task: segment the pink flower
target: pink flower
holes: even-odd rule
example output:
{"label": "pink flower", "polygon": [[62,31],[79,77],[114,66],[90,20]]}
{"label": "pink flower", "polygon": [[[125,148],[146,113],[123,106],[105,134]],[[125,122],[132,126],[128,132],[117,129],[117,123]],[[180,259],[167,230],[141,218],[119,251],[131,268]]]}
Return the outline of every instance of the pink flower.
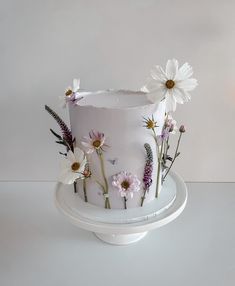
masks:
{"label": "pink flower", "polygon": [[93,130],[89,132],[89,138],[87,137],[83,137],[83,141],[81,143],[85,148],[85,152],[89,154],[94,153],[92,152],[100,150],[104,151],[103,147],[108,147],[105,143],[106,137],[105,139],[104,133],[103,133],[96,131]]}
{"label": "pink flower", "polygon": [[122,198],[123,197],[129,197],[133,198],[133,194],[134,192],[138,192],[140,189],[140,182],[136,175],[134,175],[125,171],[123,171],[113,176],[113,179],[112,184],[119,192]]}
{"label": "pink flower", "polygon": [[178,129],[176,124],[176,120],[174,120],[172,116],[169,114],[166,119],[165,123],[165,127],[168,128],[169,132],[173,134],[175,134],[177,130]]}

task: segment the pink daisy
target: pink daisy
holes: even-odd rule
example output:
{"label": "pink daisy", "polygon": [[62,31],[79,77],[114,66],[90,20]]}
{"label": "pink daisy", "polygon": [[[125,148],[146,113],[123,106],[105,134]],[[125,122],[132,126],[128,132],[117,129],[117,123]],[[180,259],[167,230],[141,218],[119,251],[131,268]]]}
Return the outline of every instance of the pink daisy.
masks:
{"label": "pink daisy", "polygon": [[119,192],[122,198],[123,197],[128,197],[133,198],[133,194],[134,192],[138,192],[140,189],[140,182],[137,176],[125,171],[123,171],[113,176],[113,179],[112,184]]}
{"label": "pink daisy", "polygon": [[105,144],[106,137],[105,139],[104,133],[103,133],[96,131],[93,130],[89,132],[89,137],[83,137],[83,141],[81,143],[84,147],[85,148],[85,152],[89,154],[94,153],[92,152],[100,150],[104,151],[103,147],[107,147],[109,146]]}

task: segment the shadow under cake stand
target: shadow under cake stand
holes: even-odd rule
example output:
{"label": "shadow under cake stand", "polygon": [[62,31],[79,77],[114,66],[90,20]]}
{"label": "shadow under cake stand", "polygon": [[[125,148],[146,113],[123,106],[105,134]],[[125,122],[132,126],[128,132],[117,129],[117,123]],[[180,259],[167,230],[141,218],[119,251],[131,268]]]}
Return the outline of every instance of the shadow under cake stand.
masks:
{"label": "shadow under cake stand", "polygon": [[187,188],[181,177],[174,172],[170,171],[164,183],[159,198],[141,207],[124,210],[116,209],[111,210],[101,208],[85,202],[78,195],[73,192],[73,187],[59,183],[57,184],[55,192],[55,204],[59,211],[73,224],[86,230],[94,232],[98,238],[107,243],[118,245],[124,245],[136,242],[143,238],[147,233],[149,231],[165,225],[178,217],[185,207],[187,200]]}

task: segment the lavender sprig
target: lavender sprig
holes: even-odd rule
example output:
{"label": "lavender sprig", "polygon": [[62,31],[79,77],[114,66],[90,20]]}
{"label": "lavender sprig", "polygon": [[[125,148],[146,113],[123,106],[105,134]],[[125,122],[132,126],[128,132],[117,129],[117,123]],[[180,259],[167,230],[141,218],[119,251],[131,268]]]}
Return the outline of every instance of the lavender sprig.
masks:
{"label": "lavender sprig", "polygon": [[142,207],[146,196],[146,192],[148,192],[150,187],[152,183],[152,179],[153,165],[153,155],[152,150],[149,144],[147,143],[144,144],[144,145],[146,152],[146,162],[145,166],[143,179],[144,187],[144,193],[141,199],[141,205]]}
{"label": "lavender sprig", "polygon": [[59,126],[61,130],[63,139],[68,145],[68,146],[73,152],[73,140],[71,131],[65,123],[59,116],[56,112],[52,110],[49,106],[45,105],[45,110],[55,119]]}

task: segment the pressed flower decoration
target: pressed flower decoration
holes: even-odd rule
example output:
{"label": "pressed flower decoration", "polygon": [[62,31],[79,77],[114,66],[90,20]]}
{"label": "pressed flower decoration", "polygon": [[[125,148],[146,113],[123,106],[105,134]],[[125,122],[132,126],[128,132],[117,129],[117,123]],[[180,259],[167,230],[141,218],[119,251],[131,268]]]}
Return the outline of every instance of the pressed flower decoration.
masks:
{"label": "pressed flower decoration", "polygon": [[59,181],[65,184],[73,184],[76,179],[84,179],[85,177],[83,173],[84,173],[87,162],[85,155],[83,151],[77,147],[75,147],[73,153],[70,149],[62,162],[62,169],[59,177]]}
{"label": "pressed flower decoration", "polygon": [[106,137],[105,139],[104,133],[103,133],[96,131],[93,130],[89,132],[89,137],[83,137],[83,141],[81,143],[84,147],[87,154],[90,154],[96,151],[100,152],[105,151],[104,148],[109,146],[105,144]]}
{"label": "pressed flower decoration", "polygon": [[[160,186],[164,181],[172,166],[175,160],[180,154],[178,151],[183,129],[179,129],[180,133],[174,156],[172,157],[168,155],[169,145],[169,138],[171,134],[175,134],[177,130],[176,122],[172,117],[170,113],[176,110],[177,103],[182,104],[192,99],[188,91],[192,91],[197,85],[197,79],[191,78],[193,74],[193,69],[188,63],[184,63],[180,68],[176,59],[172,59],[167,61],[165,72],[159,65],[154,67],[146,83],[141,90],[147,93],[148,99],[152,102],[158,102],[161,100],[165,100],[166,111],[165,118],[165,122],[161,131],[157,136],[155,129],[158,126],[152,115],[152,119],[144,119],[145,127],[152,130],[156,145],[156,150],[158,162],[156,190],[155,196],[158,197]],[[171,161],[169,168],[167,165],[167,160]],[[161,179],[161,171],[165,172]]]}
{"label": "pressed flower decoration", "polygon": [[88,202],[87,191],[86,180],[92,176],[90,175],[92,175],[90,170],[89,165],[90,164],[86,163],[84,170],[82,174],[84,178],[83,181],[83,186],[84,198],[85,202]]}
{"label": "pressed flower decoration", "polygon": [[76,104],[78,101],[82,99],[82,96],[79,91],[80,89],[80,79],[75,79],[74,78],[72,87],[68,87],[65,91],[65,93],[62,97],[61,95],[60,98],[61,105],[64,109],[65,108],[67,103],[69,102],[73,102],[71,103]]}
{"label": "pressed flower decoration", "polygon": [[169,133],[174,134],[175,134],[178,128],[177,127],[177,123],[169,113],[168,116],[166,118],[164,125],[165,125],[165,129],[167,128],[169,132]]}
{"label": "pressed flower decoration", "polygon": [[[167,152],[169,148],[168,140],[166,143],[167,143],[167,148],[166,146],[165,152],[163,156],[163,167],[166,171],[162,178],[163,182],[171,169],[176,159],[180,154],[180,152],[178,152],[180,144],[181,139],[184,132],[185,134],[186,130],[184,126],[184,125],[181,125],[179,129],[179,136],[176,147],[173,158],[169,156],[168,156]],[[170,166],[166,166],[166,160],[167,160],[171,161]]]}
{"label": "pressed flower decoration", "polygon": [[166,127],[164,129],[163,127],[161,134],[156,136],[157,140],[156,141],[159,146],[165,141],[168,140],[170,132],[169,133],[169,129],[170,128]]}
{"label": "pressed flower decoration", "polygon": [[[119,155],[112,152],[112,157],[106,157],[105,153],[108,149],[107,139],[105,134],[101,131],[93,130],[89,132],[87,137],[83,137],[80,142],[76,142],[70,129],[54,110],[45,104],[45,109],[56,121],[60,129],[60,134],[51,129],[50,130],[56,139],[56,143],[66,148],[64,152],[59,152],[63,157],[61,164],[61,171],[58,180],[64,184],[73,184],[75,193],[78,193],[78,187],[83,187],[84,201],[88,202],[87,186],[89,187],[88,180],[92,180],[97,183],[103,194],[105,209],[111,209],[111,205],[109,197],[109,181],[111,180],[112,187],[117,190],[124,205],[124,209],[127,209],[128,200],[133,198],[135,193],[141,192],[140,199],[140,206],[142,207],[147,196],[152,188],[155,190],[155,197],[158,198],[160,189],[171,169],[174,163],[180,154],[179,148],[182,136],[186,131],[183,125],[177,128],[177,123],[172,116],[172,112],[176,110],[177,105],[189,101],[191,97],[189,93],[197,86],[197,80],[192,78],[193,72],[192,67],[187,63],[183,64],[180,68],[177,60],[173,59],[167,61],[165,70],[159,66],[155,66],[151,73],[149,78],[141,90],[145,92],[148,99],[153,103],[161,101],[165,107],[164,123],[162,125],[162,120],[155,120],[154,115],[143,117],[143,126],[154,138],[153,144],[144,143],[145,154],[145,158],[143,157],[143,176],[141,182],[136,175],[126,171],[122,171],[117,174],[118,166],[121,161],[116,156]],[[60,98],[64,108],[67,103],[77,105],[82,98],[91,93],[80,90],[80,79],[74,79],[72,87],[66,88],[64,96]],[[172,155],[170,148],[171,136],[178,133],[178,140]],[[93,171],[91,164],[92,160],[92,156],[97,156],[99,172]],[[108,162],[109,170],[114,170],[108,178],[107,176],[105,162]],[[95,176],[94,174],[100,174],[100,178]]]}
{"label": "pressed flower decoration", "polygon": [[152,102],[157,102],[164,98],[166,102],[166,113],[176,110],[176,105],[189,101],[191,97],[188,91],[192,91],[197,85],[197,80],[191,77],[193,73],[192,67],[187,63],[183,64],[179,69],[178,62],[175,58],[167,61],[165,72],[162,67],[157,65],[153,69],[149,78],[146,83],[141,90],[148,93],[148,99]]}
{"label": "pressed flower decoration", "polygon": [[142,126],[148,129],[151,129],[154,133],[156,136],[155,129],[157,126],[158,128],[157,123],[154,119],[153,114],[151,118],[147,118],[143,117],[144,121],[143,119],[143,123],[146,125]]}
{"label": "pressed flower decoration", "polygon": [[[172,157],[168,155],[169,147],[170,149],[169,143],[169,139],[171,134],[175,134],[177,130],[176,122],[170,114],[165,115],[165,123],[164,121],[163,127],[160,134],[158,136],[155,130],[157,126],[157,122],[155,121],[153,116],[152,115],[152,119],[147,119],[156,124],[152,126],[154,127],[153,128],[149,128],[147,124],[144,127],[149,130],[149,129],[152,130],[154,139],[155,139],[156,145],[156,153],[158,162],[157,167],[157,177],[155,197],[157,198],[158,197],[161,184],[163,183],[171,168],[176,158],[181,154],[178,151],[182,135],[185,131],[185,129],[183,125],[179,128],[179,137],[176,148],[173,158]],[[146,149],[146,145],[145,143],[145,148],[147,153],[147,157],[150,152],[150,151]],[[143,197],[142,198],[141,205],[143,205],[143,198],[145,198],[145,192]],[[171,162],[169,168],[167,165],[167,161]],[[145,164],[148,165],[149,161],[148,159]],[[161,170],[164,174],[164,172],[166,173],[161,176]],[[145,124],[146,123],[146,119],[144,119]]]}
{"label": "pressed flower decoration", "polygon": [[103,183],[102,184],[99,180],[95,180],[102,189],[104,198],[105,200],[105,208],[106,208],[110,209],[111,207],[109,199],[109,189],[108,182],[105,171],[104,160],[103,156],[104,148],[109,146],[105,143],[106,137],[105,139],[104,133],[97,131],[93,130],[89,132],[89,137],[83,137],[83,141],[80,143],[84,146],[86,154],[92,154],[95,150],[97,154],[100,161],[100,166],[103,179]]}
{"label": "pressed flower decoration", "polygon": [[125,171],[123,171],[113,176],[112,185],[119,191],[120,195],[124,200],[124,207],[126,210],[127,206],[127,202],[128,198],[133,198],[134,192],[138,192],[140,189],[140,182],[137,176]]}
{"label": "pressed flower decoration", "polygon": [[152,180],[153,164],[153,155],[152,150],[149,144],[147,143],[144,144],[144,145],[146,152],[146,162],[144,170],[143,182],[144,186],[144,193],[141,199],[141,205],[142,207],[146,196],[146,193],[149,192],[149,189],[152,184]]}
{"label": "pressed flower decoration", "polygon": [[68,150],[72,150],[73,152],[73,147],[74,139],[73,139],[71,131],[67,126],[64,121],[60,118],[56,112],[52,110],[49,106],[45,105],[45,109],[56,121],[60,128],[62,135],[63,136],[58,135],[56,132],[51,129],[50,130],[52,133],[58,140],[56,143],[61,144],[67,147]]}
{"label": "pressed flower decoration", "polygon": [[74,147],[75,142],[75,138],[72,137],[71,131],[65,123],[54,110],[52,110],[49,106],[45,105],[45,109],[56,121],[60,128],[62,135],[57,134],[54,130],[50,129],[51,133],[57,138],[56,144],[57,143],[66,147],[66,153],[58,152],[65,157],[62,164],[62,168],[61,173],[59,177],[59,181],[63,182],[65,184],[74,184],[74,192],[77,193],[77,179],[83,179],[83,185],[85,201],[87,202],[86,185],[85,180],[90,177],[89,164],[88,166],[87,160],[84,153],[80,148]]}

